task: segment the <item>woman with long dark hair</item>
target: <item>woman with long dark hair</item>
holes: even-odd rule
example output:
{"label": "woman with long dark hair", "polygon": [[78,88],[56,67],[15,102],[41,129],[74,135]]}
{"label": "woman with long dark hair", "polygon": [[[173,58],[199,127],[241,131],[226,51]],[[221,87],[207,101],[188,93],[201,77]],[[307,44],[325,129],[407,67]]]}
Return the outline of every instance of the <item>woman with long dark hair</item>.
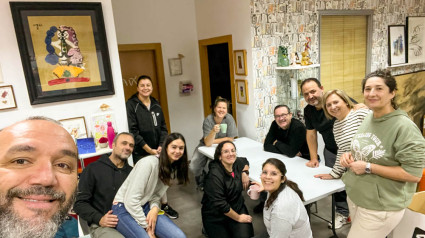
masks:
{"label": "woman with long dark hair", "polygon": [[236,149],[234,144],[230,141],[224,141],[219,144],[215,150],[214,159],[209,165],[209,171],[205,180],[204,195],[202,199],[202,217],[204,229],[209,238],[247,238],[253,236],[252,218],[249,214],[247,209],[244,203],[244,199],[242,195],[243,188],[242,179],[242,174],[249,174],[249,164],[246,158],[240,157],[236,157]]}
{"label": "woman with long dark hair", "polygon": [[163,145],[163,149],[159,155],[159,159],[154,155],[145,157],[137,163],[129,175],[116,194],[112,208],[113,212],[118,218],[118,222],[116,229],[127,238],[150,237],[157,235],[160,237],[185,237],[184,233],[167,217],[162,215],[157,216],[160,209],[160,199],[171,184],[171,179],[176,178],[180,184],[186,184],[189,182],[188,171],[188,160],[185,139],[180,133],[172,133],[166,137]]}
{"label": "woman with long dark hair", "polygon": [[304,199],[302,191],[299,189],[297,184],[287,179],[286,174],[287,170],[283,162],[274,158],[270,158],[264,162],[262,166],[261,183],[253,182],[260,186],[260,191],[264,190],[268,192],[268,198],[264,206],[263,215],[264,223],[267,229],[268,237],[273,238],[283,238],[287,237],[296,238],[312,238],[312,233],[307,212],[303,204]]}
{"label": "woman with long dark hair", "polygon": [[342,155],[340,161],[341,165],[349,170],[342,176],[348,196],[347,200],[349,207],[352,224],[348,237],[385,237],[395,228],[402,218],[406,207],[410,204],[412,197],[416,190],[416,186],[421,177],[424,164],[423,159],[425,155],[425,141],[419,130],[404,111],[399,109],[395,101],[397,86],[396,80],[389,71],[378,70],[366,76],[362,82],[362,87],[365,104],[373,111],[364,120],[355,134],[351,143],[351,151]]}

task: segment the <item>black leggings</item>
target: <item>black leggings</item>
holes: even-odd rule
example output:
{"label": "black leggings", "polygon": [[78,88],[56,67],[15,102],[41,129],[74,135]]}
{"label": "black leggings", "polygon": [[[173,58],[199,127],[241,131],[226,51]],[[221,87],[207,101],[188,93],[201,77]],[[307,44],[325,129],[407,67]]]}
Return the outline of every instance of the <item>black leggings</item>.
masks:
{"label": "black leggings", "polygon": [[[252,223],[240,223],[224,215],[219,216],[215,215],[206,214],[202,214],[203,224],[205,230],[209,238],[246,238],[253,237],[254,233],[253,231],[253,227]],[[244,206],[239,214],[249,214],[247,209],[245,205]]]}

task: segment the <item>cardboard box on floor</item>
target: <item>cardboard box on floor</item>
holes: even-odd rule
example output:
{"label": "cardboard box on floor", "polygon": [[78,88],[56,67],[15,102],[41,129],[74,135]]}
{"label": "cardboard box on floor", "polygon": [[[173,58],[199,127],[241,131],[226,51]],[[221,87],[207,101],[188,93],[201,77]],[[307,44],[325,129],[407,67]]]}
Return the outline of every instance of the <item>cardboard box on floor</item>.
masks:
{"label": "cardboard box on floor", "polygon": [[389,236],[389,238],[420,238],[425,237],[425,191],[421,191],[423,192],[418,192],[414,194],[412,201],[408,208],[407,208],[403,217],[401,221]]}

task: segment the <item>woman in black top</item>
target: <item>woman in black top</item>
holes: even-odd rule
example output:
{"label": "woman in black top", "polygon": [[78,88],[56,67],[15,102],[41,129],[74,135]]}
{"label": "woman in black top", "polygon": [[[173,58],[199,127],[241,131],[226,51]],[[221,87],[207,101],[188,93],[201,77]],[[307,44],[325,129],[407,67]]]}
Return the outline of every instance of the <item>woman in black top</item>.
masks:
{"label": "woman in black top", "polygon": [[162,109],[158,101],[151,96],[153,90],[152,81],[150,77],[146,75],[142,75],[138,79],[137,89],[139,91],[131,97],[126,103],[127,115],[129,127],[129,131],[134,135],[135,143],[133,154],[133,160],[134,164],[143,157],[150,155],[159,155],[161,151],[161,146],[168,133]]}
{"label": "woman in black top", "polygon": [[254,233],[253,234],[252,218],[249,214],[247,209],[244,203],[244,199],[241,192],[249,186],[249,164],[246,158],[236,157],[236,149],[234,144],[229,141],[224,141],[218,145],[214,155],[214,159],[209,166],[209,172],[205,180],[204,193],[202,201],[202,216],[204,228],[209,238],[225,238],[229,237],[241,238],[252,237]]}

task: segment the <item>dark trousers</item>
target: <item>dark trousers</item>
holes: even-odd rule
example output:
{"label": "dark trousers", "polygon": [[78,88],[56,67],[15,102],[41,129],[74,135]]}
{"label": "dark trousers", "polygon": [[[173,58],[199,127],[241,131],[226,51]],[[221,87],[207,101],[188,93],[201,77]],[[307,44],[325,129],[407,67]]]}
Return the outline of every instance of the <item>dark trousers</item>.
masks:
{"label": "dark trousers", "polygon": [[[335,198],[336,208],[336,212],[341,214],[342,215],[347,217],[349,214],[346,191],[342,191],[334,194]],[[334,165],[336,161],[336,155],[325,148],[324,149],[325,165],[328,167],[333,168]]]}
{"label": "dark trousers", "polygon": [[[253,227],[252,223],[240,223],[224,215],[214,215],[202,213],[203,225],[206,232],[209,238],[246,238],[253,237],[254,233],[253,231]],[[249,214],[247,209],[245,205],[244,206],[239,214]]]}

